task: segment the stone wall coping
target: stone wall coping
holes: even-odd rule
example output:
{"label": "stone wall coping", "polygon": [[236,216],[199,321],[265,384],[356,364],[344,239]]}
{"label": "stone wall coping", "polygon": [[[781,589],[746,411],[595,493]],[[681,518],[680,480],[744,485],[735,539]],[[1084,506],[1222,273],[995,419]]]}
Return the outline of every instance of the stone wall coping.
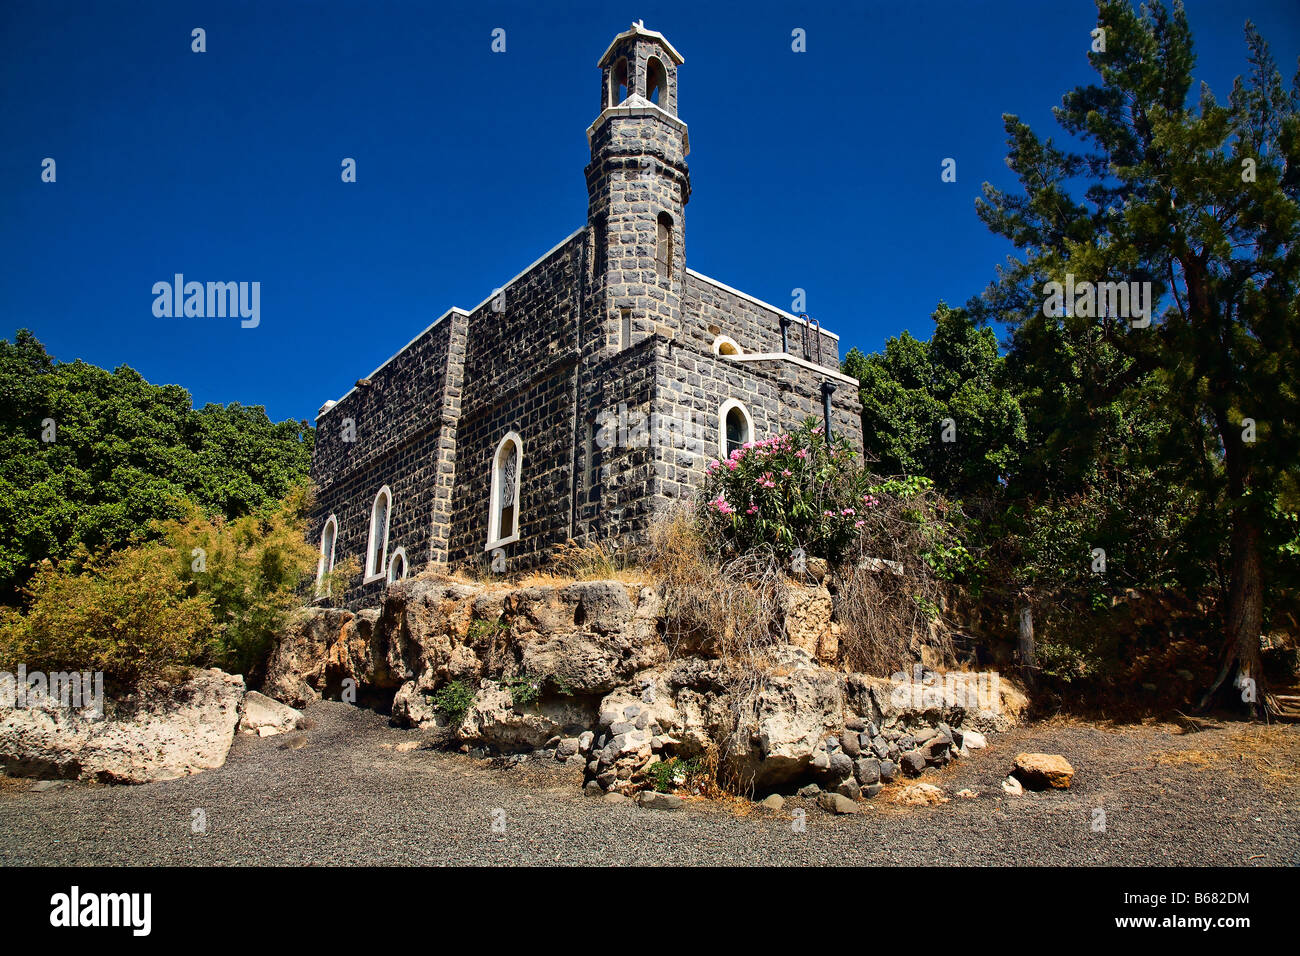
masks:
{"label": "stone wall coping", "polygon": [[[797,323],[808,325],[808,320],[793,314],[770,303],[766,302],[688,267],[685,272],[712,285],[762,307],[784,316]],[[821,333],[839,342],[839,335],[822,327]]]}
{"label": "stone wall coping", "polygon": [[[467,311],[458,307],[452,307],[445,312],[377,367],[367,378],[372,378],[376,375],[395,359],[401,355],[437,325],[453,313],[468,317],[490,302],[497,294],[530,272],[580,234],[586,230],[585,225],[567,236],[540,257],[492,292],[483,300],[471,309]],[[356,390],[355,385],[336,402],[322,409],[316,417],[317,421],[337,407]]]}
{"label": "stone wall coping", "polygon": [[669,113],[658,105],[646,100],[638,94],[632,94],[619,105],[606,107],[592,123],[587,130],[587,136],[590,147],[594,138],[595,131],[609,119],[618,116],[642,116],[651,115],[679,129],[683,135],[683,155],[689,155],[690,151],[688,125],[679,118]]}
{"label": "stone wall coping", "polygon": [[852,386],[855,390],[860,388],[860,382],[856,379],[840,372],[811,362],[790,353],[746,353],[738,355],[721,355],[717,357],[721,360],[727,362],[773,361],[786,361],[813,371],[819,374]]}

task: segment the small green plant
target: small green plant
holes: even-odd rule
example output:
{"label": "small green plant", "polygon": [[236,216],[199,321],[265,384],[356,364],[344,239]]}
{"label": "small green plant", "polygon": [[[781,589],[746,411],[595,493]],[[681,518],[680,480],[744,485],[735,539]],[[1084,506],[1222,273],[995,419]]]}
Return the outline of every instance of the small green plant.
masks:
{"label": "small green plant", "polygon": [[575,695],[575,691],[568,677],[561,674],[551,674],[548,678],[554,687],[558,695],[571,697]]}
{"label": "small green plant", "polygon": [[431,695],[432,704],[446,717],[450,726],[458,726],[463,720],[474,698],[474,691],[460,680],[453,680],[444,685]]}
{"label": "small green plant", "polygon": [[692,778],[701,774],[704,768],[699,758],[693,758],[689,760],[674,757],[652,765],[649,770],[649,780],[653,789],[659,792],[667,793],[687,785]]}
{"label": "small green plant", "polygon": [[511,695],[512,704],[517,707],[527,707],[533,703],[539,698],[545,678],[539,678],[526,674],[522,674],[502,679],[502,684]]}
{"label": "small green plant", "polygon": [[498,620],[493,621],[487,620],[475,620],[470,623],[468,630],[468,637],[472,640],[477,641],[506,631],[510,628],[504,621]]}

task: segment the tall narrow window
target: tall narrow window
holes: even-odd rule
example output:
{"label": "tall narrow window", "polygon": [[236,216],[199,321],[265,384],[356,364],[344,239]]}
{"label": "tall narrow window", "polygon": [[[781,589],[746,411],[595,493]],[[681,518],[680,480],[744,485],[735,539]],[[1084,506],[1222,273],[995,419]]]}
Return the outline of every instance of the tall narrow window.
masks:
{"label": "tall narrow window", "polygon": [[519,488],[522,463],[522,442],[517,433],[510,431],[498,444],[492,463],[489,526],[487,549],[517,540],[519,535]]}
{"label": "tall narrow window", "polygon": [[322,532],[316,582],[316,593],[318,597],[330,594],[331,590],[328,580],[328,575],[333,571],[335,559],[335,550],[337,535],[337,520],[334,515],[330,515],[326,522]]}
{"label": "tall narrow window", "polygon": [[608,230],[605,216],[600,215],[595,217],[592,226],[592,283],[599,283],[607,270]]}
{"label": "tall narrow window", "polygon": [[632,311],[625,308],[621,310],[620,325],[620,334],[619,349],[627,349],[632,343]]}
{"label": "tall narrow window", "polygon": [[611,75],[610,88],[610,101],[608,105],[615,106],[621,103],[627,98],[629,90],[628,71],[628,63],[626,58],[621,58],[615,65]]}
{"label": "tall narrow window", "polygon": [[673,225],[671,217],[666,213],[660,213],[657,220],[656,267],[657,274],[662,277],[671,278],[672,248],[672,231]]}
{"label": "tall narrow window", "polygon": [[728,399],[719,409],[720,457],[725,458],[748,442],[753,441],[753,425],[748,411],[742,403]]}
{"label": "tall narrow window", "polygon": [[382,576],[385,572],[391,508],[391,493],[388,487],[384,486],[377,495],[372,507],[369,535],[368,539],[365,578],[371,580]]}
{"label": "tall narrow window", "polygon": [[656,57],[650,57],[647,66],[646,99],[658,105],[667,100],[666,90],[667,86],[666,70],[660,60]]}

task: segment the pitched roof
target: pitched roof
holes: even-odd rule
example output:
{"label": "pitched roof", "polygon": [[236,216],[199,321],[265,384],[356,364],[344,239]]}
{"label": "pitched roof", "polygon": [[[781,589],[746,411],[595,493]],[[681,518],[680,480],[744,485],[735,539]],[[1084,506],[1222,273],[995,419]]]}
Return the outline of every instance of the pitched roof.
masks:
{"label": "pitched roof", "polygon": [[661,33],[644,28],[642,21],[633,23],[628,30],[616,36],[598,62],[598,66],[603,68],[615,47],[620,41],[629,37],[638,36],[646,37],[655,40],[661,44],[676,65],[684,64],[684,59],[681,55]]}

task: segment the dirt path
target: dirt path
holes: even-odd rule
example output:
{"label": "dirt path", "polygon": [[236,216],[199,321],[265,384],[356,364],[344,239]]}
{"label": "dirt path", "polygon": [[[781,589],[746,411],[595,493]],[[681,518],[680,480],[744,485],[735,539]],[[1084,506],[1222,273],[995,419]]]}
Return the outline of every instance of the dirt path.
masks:
{"label": "dirt path", "polygon": [[[723,804],[693,801],[678,811],[652,811],[582,795],[575,776],[551,763],[531,761],[506,770],[463,756],[421,749],[398,751],[397,744],[420,741],[419,733],[393,729],[377,714],[326,701],[308,710],[315,726],[296,750],[280,738],[238,738],[225,767],[189,778],[131,788],[62,784],[35,791],[17,780],[0,787],[0,864],[221,864],[768,864],[783,865],[1060,864],[1300,865],[1300,730],[1229,725],[1192,734],[1144,725],[1112,731],[1085,724],[1040,724],[991,738],[992,746],[925,778],[941,786],[953,799],[939,806],[906,810],[888,803],[888,790],[855,816],[829,817],[810,801],[790,800],[777,816],[759,810],[743,816]],[[1013,756],[1020,749],[1063,753],[1077,768],[1074,786],[1067,791],[1011,797],[999,786]],[[807,814],[803,832],[791,826],[798,808]],[[197,810],[206,818],[206,832],[192,832]],[[979,793],[973,800],[951,796],[964,787]]]}

